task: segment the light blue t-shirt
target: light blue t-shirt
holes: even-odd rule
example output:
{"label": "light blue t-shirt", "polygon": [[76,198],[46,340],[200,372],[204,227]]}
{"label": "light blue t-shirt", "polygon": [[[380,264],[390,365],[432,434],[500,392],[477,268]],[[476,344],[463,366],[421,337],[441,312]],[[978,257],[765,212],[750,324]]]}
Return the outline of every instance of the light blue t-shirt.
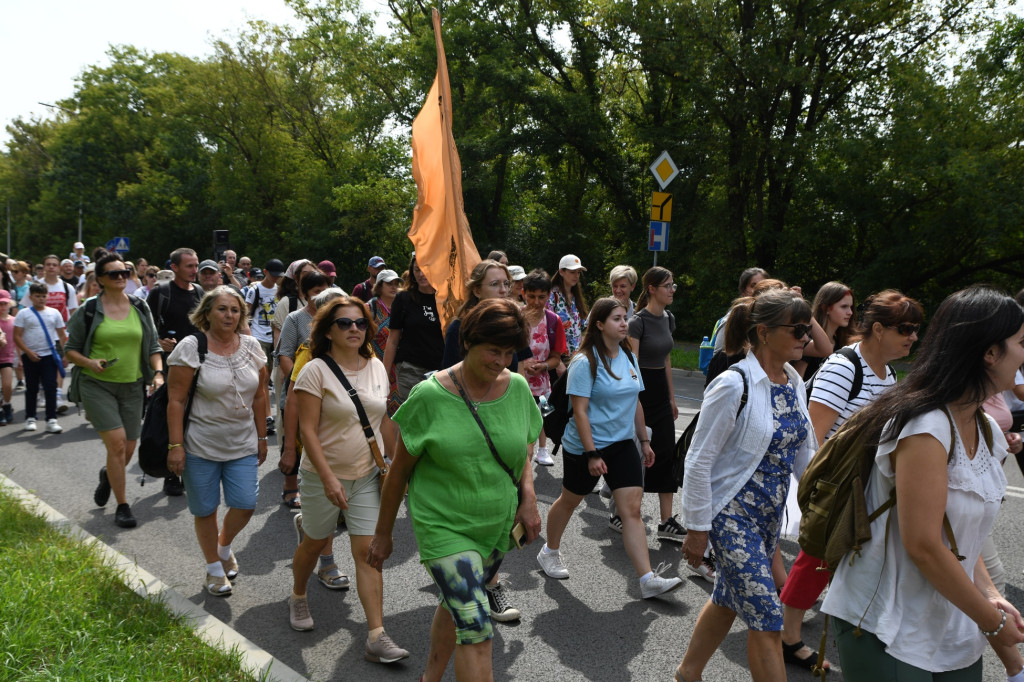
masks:
{"label": "light blue t-shirt", "polygon": [[[598,358],[597,380],[591,381],[590,362],[584,354],[577,354],[568,368],[567,394],[589,398],[588,415],[595,447],[600,449],[620,441],[631,439],[635,433],[634,420],[639,393],[645,388],[640,374],[628,358],[626,353],[620,349],[618,356],[610,361],[611,370],[619,379],[612,378]],[[578,433],[575,417],[571,417],[564,432],[562,443],[566,453],[581,455],[584,449]]]}

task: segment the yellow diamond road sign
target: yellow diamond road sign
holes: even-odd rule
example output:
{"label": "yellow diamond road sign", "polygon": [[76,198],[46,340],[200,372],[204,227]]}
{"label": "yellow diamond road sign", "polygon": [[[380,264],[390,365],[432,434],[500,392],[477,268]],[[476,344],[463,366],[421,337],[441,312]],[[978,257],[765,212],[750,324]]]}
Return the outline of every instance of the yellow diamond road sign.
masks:
{"label": "yellow diamond road sign", "polygon": [[667,151],[663,151],[659,157],[650,165],[650,170],[663,191],[668,185],[679,173],[678,169]]}

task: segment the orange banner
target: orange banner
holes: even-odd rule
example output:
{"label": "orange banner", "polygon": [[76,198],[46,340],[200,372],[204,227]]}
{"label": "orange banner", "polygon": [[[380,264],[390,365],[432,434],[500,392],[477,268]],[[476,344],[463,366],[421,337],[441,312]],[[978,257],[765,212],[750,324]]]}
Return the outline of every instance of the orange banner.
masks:
{"label": "orange banner", "polygon": [[461,182],[461,165],[452,132],[451,120],[452,114],[450,86],[438,10],[433,8],[432,14],[437,52],[437,73],[424,105],[412,124],[412,169],[418,192],[409,238],[414,245],[418,264],[436,290],[436,297],[443,329],[453,319],[464,300],[466,283],[473,268],[480,260],[464,210]]}

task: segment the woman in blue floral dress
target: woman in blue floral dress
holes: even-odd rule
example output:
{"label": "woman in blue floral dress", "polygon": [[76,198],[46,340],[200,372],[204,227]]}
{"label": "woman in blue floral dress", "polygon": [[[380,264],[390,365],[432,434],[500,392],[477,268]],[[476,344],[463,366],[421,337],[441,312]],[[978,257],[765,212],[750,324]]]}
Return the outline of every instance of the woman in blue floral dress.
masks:
{"label": "woman in blue floral dress", "polygon": [[708,385],[692,443],[687,455],[683,494],[683,524],[688,530],[681,552],[691,566],[699,565],[710,540],[718,565],[713,595],[700,614],[684,658],[674,675],[678,681],[699,680],[708,661],[729,631],[737,613],[748,626],[748,662],[753,680],[778,680],[786,677],[781,647],[782,608],[772,576],[772,559],[778,543],[791,473],[801,475],[817,445],[807,412],[806,391],[800,375],[789,363],[800,358],[810,330],[810,306],[791,290],[779,290],[735,302],[728,323],[744,325],[751,348],[746,357]]}

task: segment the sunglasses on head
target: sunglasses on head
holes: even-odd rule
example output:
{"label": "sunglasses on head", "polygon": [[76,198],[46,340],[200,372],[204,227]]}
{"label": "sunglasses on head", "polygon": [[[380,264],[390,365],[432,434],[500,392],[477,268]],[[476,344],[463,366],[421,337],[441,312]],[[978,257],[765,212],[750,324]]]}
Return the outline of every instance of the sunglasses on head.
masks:
{"label": "sunglasses on head", "polygon": [[774,325],[777,327],[783,327],[790,328],[795,339],[799,339],[809,334],[812,328],[812,325],[804,323],[798,323],[796,324],[786,324]]}
{"label": "sunglasses on head", "polygon": [[340,330],[347,330],[354,324],[359,331],[365,331],[368,327],[369,323],[366,317],[362,317],[354,319],[346,317],[341,317],[332,321]]}
{"label": "sunglasses on head", "polygon": [[110,279],[121,279],[126,278],[130,275],[130,271],[126,269],[121,270],[117,270],[107,271],[103,274]]}
{"label": "sunglasses on head", "polygon": [[912,323],[901,323],[897,325],[888,325],[887,328],[895,329],[900,335],[909,336],[918,333],[921,325]]}

